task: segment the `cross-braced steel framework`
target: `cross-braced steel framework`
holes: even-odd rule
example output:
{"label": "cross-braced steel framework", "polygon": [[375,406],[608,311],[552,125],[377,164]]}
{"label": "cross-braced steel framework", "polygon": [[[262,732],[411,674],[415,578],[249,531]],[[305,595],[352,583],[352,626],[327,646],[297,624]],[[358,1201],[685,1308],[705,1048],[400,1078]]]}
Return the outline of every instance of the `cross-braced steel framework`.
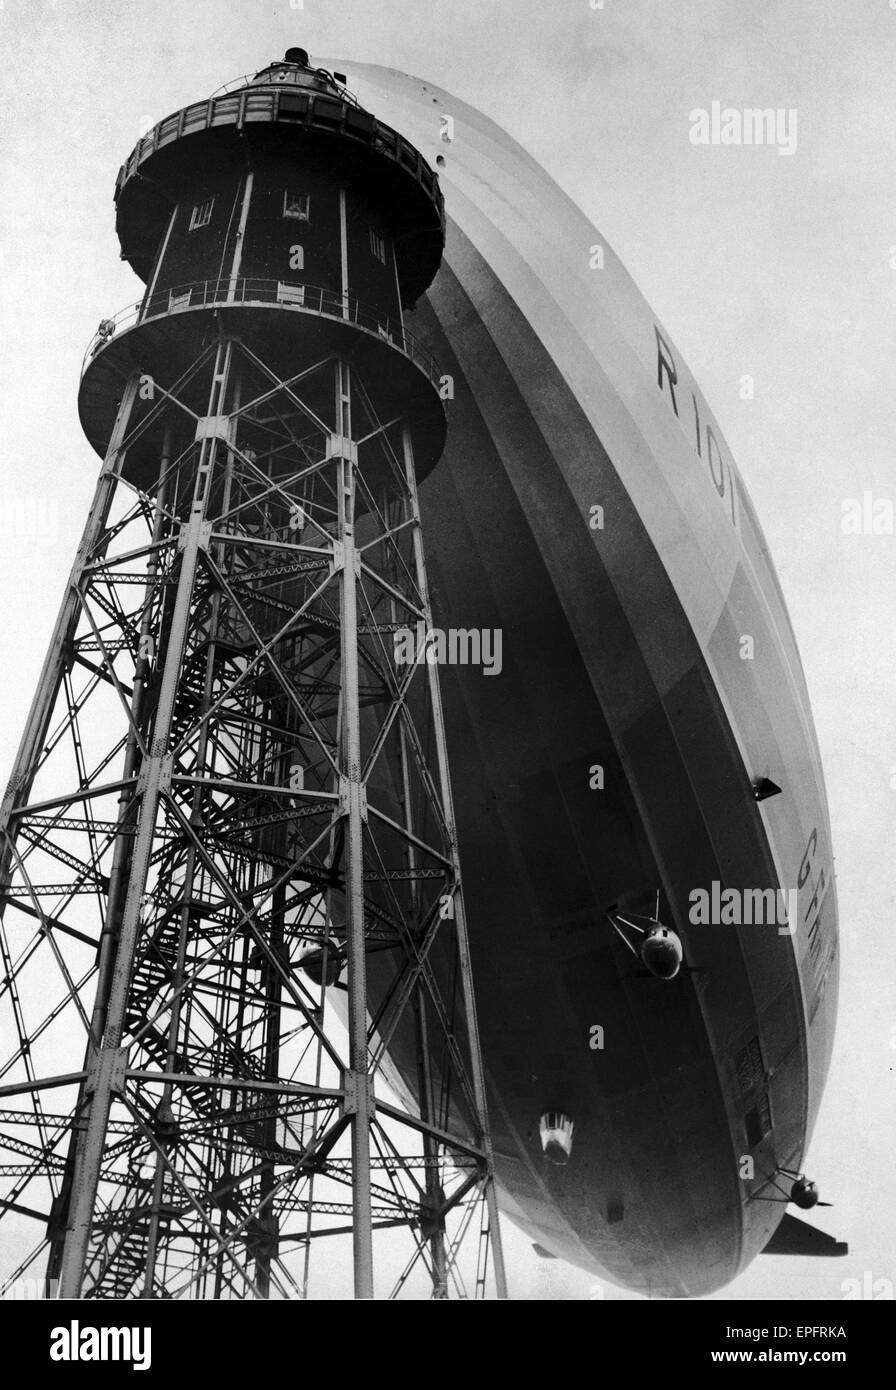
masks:
{"label": "cross-braced steel framework", "polygon": [[409,420],[380,418],[362,372],[337,351],[288,376],[271,368],[245,339],[220,329],[166,385],[140,369],[129,377],[2,811],[2,1005],[0,1250],[7,1282],[42,1269],[64,1297],[311,1297],[324,1236],[351,1236],[355,1296],[429,1290],[434,1296],[504,1294],[494,1183],[437,670],[427,659],[396,665],[395,631],[431,627]]}

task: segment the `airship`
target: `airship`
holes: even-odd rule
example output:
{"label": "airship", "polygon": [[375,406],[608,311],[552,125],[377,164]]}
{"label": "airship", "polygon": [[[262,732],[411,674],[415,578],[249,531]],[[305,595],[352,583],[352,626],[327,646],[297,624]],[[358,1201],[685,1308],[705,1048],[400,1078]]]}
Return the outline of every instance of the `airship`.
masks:
{"label": "airship", "polygon": [[[650,1297],[700,1297],[731,1283],[759,1253],[841,1254],[846,1248],[790,1213],[816,1205],[818,1189],[802,1172],[832,1054],[838,989],[837,907],[829,814],[807,688],[787,607],[758,518],[722,431],[674,342],[603,237],[534,159],[494,122],[434,84],[385,68],[336,60],[360,100],[412,140],[437,171],[445,199],[446,243],[441,271],[406,319],[440,364],[448,423],[447,449],[419,490],[435,620],[445,632],[490,634],[492,662],[446,661],[441,677],[493,1140],[502,1208],[538,1251]],[[413,1061],[393,1047],[396,1086]]]}

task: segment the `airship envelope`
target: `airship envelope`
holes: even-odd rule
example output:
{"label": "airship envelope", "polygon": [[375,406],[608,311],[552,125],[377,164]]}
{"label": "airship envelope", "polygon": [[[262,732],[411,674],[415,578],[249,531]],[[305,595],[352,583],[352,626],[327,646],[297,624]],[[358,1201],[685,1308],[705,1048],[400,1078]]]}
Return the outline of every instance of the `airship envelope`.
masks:
{"label": "airship envelope", "polygon": [[[784,599],[746,487],[721,431],[678,350],[598,231],[529,155],[490,120],[433,84],[384,68],[337,61],[362,104],[406,135],[437,171],[445,197],[448,241],[440,274],[406,320],[439,361],[449,444],[420,494],[436,621],[446,634],[442,683],[494,1145],[504,1209],[541,1250],[653,1296],[697,1296],[729,1283],[771,1239],[786,1209],[772,1181],[781,1168],[800,1171],[830,1060],[837,998],[837,920],[828,810],[806,685]],[[681,969],[647,970],[638,942],[664,928],[680,946]]]}

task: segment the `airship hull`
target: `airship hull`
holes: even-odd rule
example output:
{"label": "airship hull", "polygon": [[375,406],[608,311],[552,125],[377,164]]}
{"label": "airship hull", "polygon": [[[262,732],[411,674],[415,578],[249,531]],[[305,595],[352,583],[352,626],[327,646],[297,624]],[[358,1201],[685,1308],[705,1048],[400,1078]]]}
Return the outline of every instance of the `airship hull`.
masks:
{"label": "airship hull", "polygon": [[[837,918],[828,814],[805,683],[783,597],[749,497],[719,427],[670,339],[600,236],[539,168],[495,125],[431,85],[380,69],[349,69],[357,92],[434,159],[450,113],[452,142],[442,141],[448,233],[444,267],[408,322],[437,356],[445,375],[449,429],[446,453],[420,492],[436,624],[500,635],[500,663],[444,665],[442,685],[497,1170],[505,1209],[541,1249],[645,1294],[694,1297],[729,1283],[768,1242],[784,1212],[769,1181],[779,1168],[800,1168],[816,1116],[831,1052],[837,993]],[[659,917],[682,938],[685,967],[671,981],[652,977],[609,921],[608,909]],[[539,1135],[539,1117],[553,1110],[574,1121],[572,1152],[564,1167],[546,1161]],[[741,908],[759,894],[779,911],[758,922]],[[778,792],[757,800],[762,783]]]}

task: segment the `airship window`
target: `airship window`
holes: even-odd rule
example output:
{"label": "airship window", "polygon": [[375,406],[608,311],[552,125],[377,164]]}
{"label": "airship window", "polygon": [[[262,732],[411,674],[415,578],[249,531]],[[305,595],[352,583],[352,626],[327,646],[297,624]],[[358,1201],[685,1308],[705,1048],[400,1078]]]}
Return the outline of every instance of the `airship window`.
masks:
{"label": "airship window", "polygon": [[310,194],[294,194],[286,190],[284,194],[283,216],[305,221],[310,221]]}
{"label": "airship window", "polygon": [[771,1131],[772,1127],[769,1100],[767,1095],[763,1095],[757,1104],[746,1113],[744,1119],[748,1145],[751,1149],[756,1147]]}
{"label": "airship window", "polygon": [[754,1036],[738,1054],[735,1060],[736,1071],[741,1094],[746,1095],[762,1082],[764,1075],[763,1060],[759,1038]]}
{"label": "airship window", "polygon": [[381,236],[371,227],[370,229],[370,244],[371,254],[373,255],[384,264],[386,263],[385,239]]}
{"label": "airship window", "polygon": [[202,203],[195,205],[193,208],[190,220],[190,231],[195,230],[204,226],[210,222],[213,208],[214,199],[210,199]]}

